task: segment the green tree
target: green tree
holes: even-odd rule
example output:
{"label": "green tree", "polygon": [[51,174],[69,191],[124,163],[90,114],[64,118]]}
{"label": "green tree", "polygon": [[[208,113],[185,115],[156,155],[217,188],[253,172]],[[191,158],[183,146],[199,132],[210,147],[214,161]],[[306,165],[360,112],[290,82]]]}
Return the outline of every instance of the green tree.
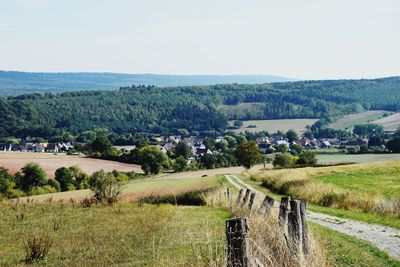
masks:
{"label": "green tree", "polygon": [[181,141],[175,146],[175,155],[177,158],[181,156],[182,156],[187,159],[188,158],[192,155],[190,147],[187,142]]}
{"label": "green tree", "polygon": [[169,160],[168,156],[161,151],[158,147],[154,146],[147,146],[140,149],[139,158],[140,164],[142,164],[142,168],[145,173],[147,174],[151,173],[153,174],[157,174],[163,170],[164,168],[168,168],[169,166]]}
{"label": "green tree", "polygon": [[285,144],[281,144],[277,146],[277,151],[281,153],[286,153],[288,150],[288,146]]}
{"label": "green tree", "polygon": [[273,159],[273,166],[276,167],[286,168],[294,166],[296,162],[296,160],[294,156],[287,154],[278,154],[275,157],[274,161]]}
{"label": "green tree", "polygon": [[397,137],[393,138],[387,142],[386,146],[388,150],[394,153],[400,153],[400,137]]}
{"label": "green tree", "polygon": [[237,120],[234,122],[234,126],[238,127],[239,129],[242,125],[243,127],[243,121],[239,120]]}
{"label": "green tree", "polygon": [[21,169],[22,171],[22,175],[16,175],[17,182],[17,186],[22,190],[26,192],[30,192],[33,187],[38,187],[43,186],[47,184],[47,180],[45,172],[37,163],[28,163]]}
{"label": "green tree", "polygon": [[187,170],[188,166],[188,162],[185,157],[181,156],[179,156],[175,161],[173,165],[173,169],[177,172],[179,172]]}
{"label": "green tree", "polygon": [[296,164],[301,165],[315,165],[317,162],[318,161],[314,152],[306,150],[302,152],[301,152],[297,161],[296,160]]}
{"label": "green tree", "polygon": [[98,152],[102,154],[106,152],[106,151],[110,151],[112,147],[112,145],[108,138],[105,136],[99,136],[91,143],[89,145],[90,150],[95,153]]}
{"label": "green tree", "polygon": [[295,156],[299,155],[303,150],[303,147],[302,146],[298,144],[295,144],[290,146],[291,154]]}
{"label": "green tree", "polygon": [[61,190],[62,191],[69,191],[73,186],[75,189],[74,183],[75,185],[75,180],[72,172],[69,168],[63,167],[59,168],[55,171],[55,180],[59,182]]}
{"label": "green tree", "polygon": [[286,138],[290,141],[288,142],[292,142],[298,140],[298,136],[296,132],[295,131],[291,129],[290,131],[289,129],[286,133]]}
{"label": "green tree", "polygon": [[247,169],[251,169],[250,168],[261,160],[261,154],[258,147],[256,143],[252,141],[245,141],[238,145],[235,151],[235,155],[237,159],[238,164],[242,165],[243,166]]}

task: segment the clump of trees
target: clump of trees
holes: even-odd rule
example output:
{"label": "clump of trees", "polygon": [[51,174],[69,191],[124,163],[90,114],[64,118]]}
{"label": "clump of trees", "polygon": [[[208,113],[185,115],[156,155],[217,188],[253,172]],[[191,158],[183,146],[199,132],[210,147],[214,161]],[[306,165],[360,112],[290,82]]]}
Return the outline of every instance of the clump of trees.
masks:
{"label": "clump of trees", "polygon": [[311,151],[305,150],[295,156],[290,154],[278,154],[276,155],[274,160],[273,161],[273,166],[277,168],[289,168],[297,166],[313,166],[317,163],[318,159],[317,159],[315,154]]}
{"label": "clump of trees", "polygon": [[92,174],[89,180],[89,185],[94,194],[94,199],[98,202],[106,203],[111,205],[117,201],[120,197],[123,187],[125,180],[121,180],[121,176],[118,175],[114,172],[106,172],[101,170]]}

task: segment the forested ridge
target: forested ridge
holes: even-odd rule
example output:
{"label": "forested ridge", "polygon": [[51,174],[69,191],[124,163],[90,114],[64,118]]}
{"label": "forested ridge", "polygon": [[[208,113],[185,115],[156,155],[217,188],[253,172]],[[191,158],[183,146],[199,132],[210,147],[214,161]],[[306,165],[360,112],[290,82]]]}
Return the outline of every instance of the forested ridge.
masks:
{"label": "forested ridge", "polygon": [[[178,129],[186,129],[190,132],[225,131],[228,119],[271,119],[294,118],[320,118],[328,116],[337,116],[372,109],[380,109],[392,111],[400,111],[400,77],[371,80],[336,80],[292,82],[255,85],[228,84],[224,85],[169,87],[159,88],[152,86],[135,86],[122,88],[118,91],[101,91],[67,92],[56,94],[31,94],[5,98],[0,98],[0,137],[11,136],[21,137],[30,136],[47,137],[56,135],[63,131],[77,133],[99,127],[107,128],[116,133],[140,132],[163,133],[176,133]],[[241,113],[229,111],[223,107],[238,105],[242,103],[257,103],[257,112],[247,112]]]}

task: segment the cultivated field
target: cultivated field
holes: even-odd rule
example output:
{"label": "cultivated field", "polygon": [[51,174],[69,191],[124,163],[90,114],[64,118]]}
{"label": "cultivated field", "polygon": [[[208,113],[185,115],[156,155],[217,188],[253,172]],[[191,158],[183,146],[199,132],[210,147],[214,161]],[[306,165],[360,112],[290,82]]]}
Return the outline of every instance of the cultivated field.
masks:
{"label": "cultivated field", "polygon": [[372,110],[368,111],[354,114],[346,115],[340,118],[335,122],[330,124],[328,127],[336,129],[351,129],[354,125],[359,124],[365,124],[374,121],[383,117],[383,114],[387,111],[377,110]]}
{"label": "cultivated field", "polygon": [[[243,122],[243,126],[233,131],[238,132],[246,132],[244,131],[255,132],[266,131],[270,133],[276,132],[280,130],[285,132],[291,129],[295,130],[299,134],[304,132],[307,129],[305,128],[308,124],[310,126],[315,123],[318,119],[284,119],[280,120],[252,120]],[[255,128],[248,128],[249,125],[255,125]]]}
{"label": "cultivated field", "polygon": [[400,125],[400,113],[395,113],[393,114],[374,121],[372,123],[378,124],[383,126],[385,130],[387,130],[391,131],[399,129]]}
{"label": "cultivated field", "polygon": [[130,171],[141,172],[142,171],[139,165],[119,163],[119,162],[104,160],[94,159],[77,156],[68,156],[64,154],[39,153],[11,152],[0,152],[0,165],[8,169],[12,173],[19,171],[26,164],[32,162],[38,163],[46,172],[49,177],[53,177],[56,169],[60,167],[67,167],[75,165],[79,166],[82,170],[88,174],[90,174],[101,169],[108,171],[116,170],[126,172]]}

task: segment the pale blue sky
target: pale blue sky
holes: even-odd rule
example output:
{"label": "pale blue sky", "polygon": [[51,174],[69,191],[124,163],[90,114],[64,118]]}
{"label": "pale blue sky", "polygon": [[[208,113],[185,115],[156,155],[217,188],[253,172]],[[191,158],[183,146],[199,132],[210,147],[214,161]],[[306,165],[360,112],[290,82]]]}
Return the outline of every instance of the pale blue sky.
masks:
{"label": "pale blue sky", "polygon": [[400,75],[400,1],[395,0],[204,0],[46,0],[0,0],[0,69],[7,70],[42,71],[71,71],[184,74],[267,74],[306,79],[339,78],[367,78]]}

